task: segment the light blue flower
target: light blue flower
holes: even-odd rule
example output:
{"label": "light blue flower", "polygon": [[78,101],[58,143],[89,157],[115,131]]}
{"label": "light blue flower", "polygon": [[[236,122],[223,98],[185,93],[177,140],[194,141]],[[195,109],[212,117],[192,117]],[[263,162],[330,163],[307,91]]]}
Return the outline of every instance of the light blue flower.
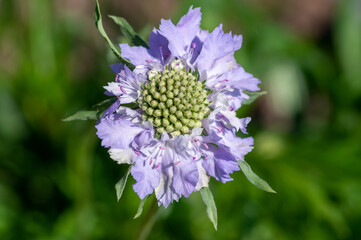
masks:
{"label": "light blue flower", "polygon": [[[131,173],[136,182],[132,187],[141,199],[154,192],[159,203],[166,207],[173,201],[183,196],[187,197],[192,193],[208,185],[210,176],[224,183],[231,180],[230,173],[240,170],[237,161],[244,160],[244,156],[253,149],[253,138],[236,138],[236,132],[240,130],[245,134],[250,118],[237,119],[235,112],[248,97],[243,91],[257,91],[260,81],[244,70],[235,60],[234,52],[242,47],[242,36],[224,33],[220,24],[212,33],[200,29],[201,14],[200,9],[191,7],[186,15],[175,25],[169,20],[162,20],[158,30],[154,29],[149,36],[149,49],[143,47],[120,44],[122,57],[129,60],[136,68],[132,71],[121,64],[115,64],[110,67],[116,74],[116,79],[105,87],[107,95],[118,98],[106,111],[96,126],[98,135],[102,140],[102,146],[109,148],[110,157],[119,163],[133,164]],[[127,103],[135,103],[136,109],[130,109],[121,105]]]}

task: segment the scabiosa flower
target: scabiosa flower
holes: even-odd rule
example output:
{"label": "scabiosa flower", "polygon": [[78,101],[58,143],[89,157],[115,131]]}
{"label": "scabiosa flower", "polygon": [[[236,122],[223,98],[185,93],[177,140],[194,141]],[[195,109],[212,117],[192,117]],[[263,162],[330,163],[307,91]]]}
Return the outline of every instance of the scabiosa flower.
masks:
{"label": "scabiosa flower", "polygon": [[[240,170],[237,161],[243,161],[245,155],[253,149],[253,138],[238,138],[235,133],[240,130],[245,134],[250,118],[237,119],[235,112],[248,97],[243,91],[256,91],[260,82],[236,63],[234,52],[242,47],[242,36],[224,32],[221,24],[210,33],[200,29],[201,13],[199,8],[190,7],[188,13],[175,25],[169,20],[162,20],[159,29],[154,29],[149,36],[149,48],[120,44],[121,56],[129,61],[136,67],[132,70],[120,63],[110,66],[116,75],[115,80],[105,87],[107,95],[118,98],[106,111],[96,125],[98,137],[102,139],[102,146],[109,148],[110,157],[119,163],[132,164],[131,174],[137,182],[132,186],[141,199],[154,192],[159,204],[166,207],[173,201],[183,196],[187,197],[193,192],[208,186],[210,176],[223,183],[232,180],[230,173]],[[131,109],[123,105],[133,103]]]}

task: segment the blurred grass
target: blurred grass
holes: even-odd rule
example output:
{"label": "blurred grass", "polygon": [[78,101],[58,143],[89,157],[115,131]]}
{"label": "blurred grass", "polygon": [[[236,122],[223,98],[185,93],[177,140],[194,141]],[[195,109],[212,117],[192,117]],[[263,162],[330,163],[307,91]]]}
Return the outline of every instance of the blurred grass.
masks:
{"label": "blurred grass", "polygon": [[[203,15],[202,27],[211,30],[222,21],[225,29],[244,36],[244,46],[236,54],[237,61],[250,72],[262,80],[261,88],[269,93],[251,106],[246,106],[238,112],[239,116],[252,116],[249,132],[255,139],[255,148],[246,158],[256,173],[268,182],[277,191],[277,195],[266,193],[251,185],[240,172],[232,174],[234,181],[224,184],[212,180],[211,187],[218,209],[218,232],[214,231],[208,219],[199,193],[194,193],[187,199],[183,198],[161,214],[148,239],[360,239],[361,203],[361,147],[361,89],[360,85],[361,39],[361,19],[359,2],[352,0],[335,2],[332,18],[318,36],[303,36],[276,17],[273,8],[244,1],[188,0],[179,2],[173,20],[183,15],[190,5],[201,6]],[[114,77],[108,67],[114,60],[94,25],[92,17],[93,3],[89,1],[21,1],[1,0],[0,5],[0,154],[0,239],[134,239],[143,225],[144,217],[132,221],[140,200],[130,187],[135,181],[130,178],[119,204],[116,200],[114,185],[126,170],[126,166],[120,166],[111,160],[95,135],[94,122],[79,122],[65,123],[60,120],[79,109],[85,109],[104,99],[102,86]],[[104,14],[116,14],[111,1],[102,1]],[[145,28],[137,29],[145,37],[150,30],[149,22],[137,23]],[[118,29],[109,23],[105,26],[115,36]],[[159,16],[170,14],[159,11]]]}

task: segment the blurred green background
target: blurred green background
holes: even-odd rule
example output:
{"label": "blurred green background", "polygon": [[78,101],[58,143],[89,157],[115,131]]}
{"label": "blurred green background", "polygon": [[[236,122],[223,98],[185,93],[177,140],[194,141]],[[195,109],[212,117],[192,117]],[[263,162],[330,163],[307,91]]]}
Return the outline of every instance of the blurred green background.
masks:
{"label": "blurred green background", "polygon": [[[154,25],[158,26],[161,18],[172,18],[174,23],[186,12],[190,5],[201,6],[203,15],[202,28],[212,30],[220,23],[224,23],[224,29],[244,36],[243,48],[236,53],[237,61],[262,81],[261,88],[269,92],[250,106],[244,107],[238,112],[239,116],[251,116],[253,120],[247,129],[255,140],[255,148],[246,158],[255,172],[269,183],[279,194],[272,194],[261,191],[249,183],[240,171],[233,174],[234,181],[224,184],[212,180],[211,186],[218,209],[219,224],[217,233],[209,222],[200,194],[195,193],[161,212],[148,239],[361,239],[361,2],[356,0],[333,1],[329,0],[155,0],[100,0],[105,27],[114,42],[124,42],[119,30],[105,15],[111,14],[125,17],[145,39]],[[145,214],[138,219],[133,220],[139,201],[131,186],[135,180],[130,179],[121,200],[116,202],[114,186],[127,168],[112,161],[96,136],[95,122],[73,122],[67,123],[60,121],[80,109],[89,109],[92,105],[105,99],[103,86],[115,77],[107,66],[116,61],[95,28],[93,17],[95,1],[85,0],[0,0],[0,239],[136,239],[147,218]],[[146,212],[150,204],[149,200],[145,207]]]}

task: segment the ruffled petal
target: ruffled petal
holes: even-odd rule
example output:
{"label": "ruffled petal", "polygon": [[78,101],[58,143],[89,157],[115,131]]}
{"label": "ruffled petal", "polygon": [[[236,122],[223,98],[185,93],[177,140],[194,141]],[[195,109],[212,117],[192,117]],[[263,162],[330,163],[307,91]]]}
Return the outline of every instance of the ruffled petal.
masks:
{"label": "ruffled petal", "polygon": [[105,147],[109,147],[123,149],[129,148],[131,143],[137,135],[143,131],[144,129],[140,126],[130,121],[121,119],[116,120],[112,114],[110,117],[104,118],[101,119],[96,126],[97,130],[97,134],[100,139],[102,139],[101,145]]}
{"label": "ruffled petal", "polygon": [[176,27],[171,20],[167,20],[161,19],[161,25],[159,26],[160,32],[164,37],[166,37],[169,42],[168,46],[173,55],[177,57],[181,57],[187,53],[190,49],[191,44],[193,40],[197,34],[200,30],[200,26],[201,16],[200,8],[195,8],[195,9],[191,6],[187,14],[181,18]]}
{"label": "ruffled petal", "polygon": [[110,148],[108,151],[108,154],[109,152],[111,158],[119,164],[132,164],[134,161],[134,157],[136,156],[134,152],[131,148],[125,149],[114,148]]}
{"label": "ruffled petal", "polygon": [[217,180],[223,183],[233,180],[229,175],[234,171],[238,171],[239,169],[238,164],[235,159],[233,155],[229,152],[220,147],[216,147],[212,145],[208,144],[207,147],[203,147],[203,150],[206,155],[203,160],[202,165],[209,175],[213,177]]}
{"label": "ruffled petal", "polygon": [[260,82],[260,80],[256,78],[251,74],[246,72],[243,68],[239,66],[238,68],[234,69],[223,74],[209,82],[206,84],[213,86],[217,88],[222,88],[227,86],[241,90],[257,91],[261,89],[257,86]]}
{"label": "ruffled petal", "polygon": [[171,53],[168,47],[169,41],[155,29],[154,28],[150,35],[149,40],[149,45],[152,56],[157,59],[164,65],[167,61],[171,55]]}
{"label": "ruffled petal", "polygon": [[211,33],[208,36],[204,41],[200,54],[196,62],[198,68],[200,72],[205,71],[207,72],[207,77],[210,78],[219,74],[221,74],[232,69],[236,67],[237,65],[233,56],[235,51],[241,48],[242,44],[242,35],[236,35],[232,36],[232,33],[224,33],[222,29],[222,23]]}
{"label": "ruffled petal", "polygon": [[133,64],[136,66],[139,65],[145,65],[150,61],[154,61],[155,59],[150,55],[149,50],[143,47],[139,46],[132,46],[132,47],[127,44],[119,44],[119,45],[121,49],[121,56],[126,59],[127,59]]}
{"label": "ruffled petal", "polygon": [[134,191],[138,194],[138,196],[142,199],[146,196],[152,193],[155,188],[159,186],[160,180],[160,175],[159,170],[149,161],[151,161],[149,156],[145,156],[139,155],[139,156],[136,160],[135,165],[131,168],[131,173],[134,179],[137,181],[133,186]]}

